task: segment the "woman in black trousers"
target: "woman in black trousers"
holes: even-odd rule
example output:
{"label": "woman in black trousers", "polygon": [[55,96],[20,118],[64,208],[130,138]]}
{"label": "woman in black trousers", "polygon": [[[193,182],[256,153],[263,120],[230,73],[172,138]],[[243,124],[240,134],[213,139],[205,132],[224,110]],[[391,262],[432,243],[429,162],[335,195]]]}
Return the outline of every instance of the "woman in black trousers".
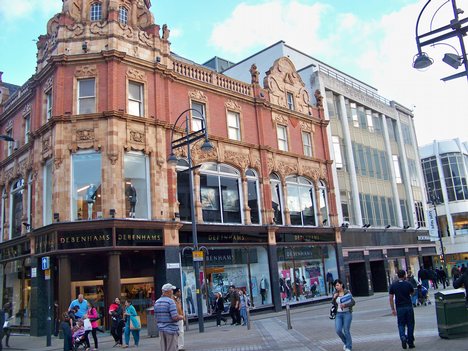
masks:
{"label": "woman in black trousers", "polygon": [[216,320],[217,326],[219,326],[221,325],[221,321],[222,319],[225,324],[227,323],[227,319],[226,318],[222,316],[222,314],[224,311],[224,300],[221,293],[217,291],[216,296],[215,304]]}
{"label": "woman in black trousers", "polygon": [[119,298],[115,298],[114,302],[109,308],[109,313],[111,317],[111,334],[113,337],[115,342],[115,346],[122,345],[123,328],[124,324],[123,319],[123,309]]}

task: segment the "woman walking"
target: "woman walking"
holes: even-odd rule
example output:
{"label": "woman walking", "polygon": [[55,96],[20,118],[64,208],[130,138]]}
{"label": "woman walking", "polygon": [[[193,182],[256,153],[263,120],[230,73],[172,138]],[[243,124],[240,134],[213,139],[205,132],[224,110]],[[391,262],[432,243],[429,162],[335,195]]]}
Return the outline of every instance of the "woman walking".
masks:
{"label": "woman walking", "polygon": [[[121,346],[128,349],[130,341],[130,332],[132,333],[135,345],[135,347],[138,347],[139,341],[140,328],[141,328],[139,321],[136,317],[137,313],[135,309],[130,300],[125,300],[125,310],[124,314],[126,323],[125,324],[125,333],[124,331],[125,339],[125,345]],[[138,329],[131,329],[131,324],[136,328]]]}
{"label": "woman walking", "polygon": [[221,315],[224,311],[224,299],[222,296],[221,292],[216,292],[215,294],[216,298],[215,302],[215,306],[214,306],[216,314],[216,323],[217,327],[221,326],[221,320],[223,321],[226,326],[227,320],[226,318]]}
{"label": "woman walking", "polygon": [[241,289],[239,292],[240,300],[240,310],[241,318],[243,321],[242,325],[244,326],[248,323],[248,319],[247,310],[249,308],[250,304],[250,300],[246,294],[244,290]]}
{"label": "woman walking", "polygon": [[98,350],[98,340],[97,335],[98,325],[99,315],[93,303],[89,300],[87,301],[88,305],[87,317],[90,320],[92,328],[91,332],[93,337],[94,343],[94,350]]}
{"label": "woman walking", "polygon": [[337,334],[341,339],[344,345],[344,351],[352,351],[352,339],[350,329],[352,318],[352,308],[355,304],[355,302],[350,291],[345,288],[343,283],[340,279],[336,279],[333,284],[335,288],[335,293],[334,293],[332,302],[337,308],[337,312],[335,322],[335,329]]}
{"label": "woman walking", "polygon": [[115,342],[114,346],[122,346],[123,342],[122,338],[124,322],[123,319],[123,309],[119,298],[115,298],[114,303],[111,304],[109,308],[109,314],[111,317],[111,334],[113,337]]}

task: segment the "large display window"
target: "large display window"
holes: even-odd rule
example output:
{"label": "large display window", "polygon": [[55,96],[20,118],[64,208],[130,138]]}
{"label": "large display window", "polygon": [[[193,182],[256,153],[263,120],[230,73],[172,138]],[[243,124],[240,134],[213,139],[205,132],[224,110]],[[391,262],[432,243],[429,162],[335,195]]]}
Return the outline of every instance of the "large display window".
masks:
{"label": "large display window", "polygon": [[148,202],[149,195],[148,176],[148,160],[146,156],[140,153],[127,153],[124,157],[124,180],[126,204],[126,208],[125,217],[130,218],[150,218]]}
{"label": "large display window", "polygon": [[[253,246],[244,248],[230,247],[210,247],[200,267],[200,276],[199,276],[203,302],[202,304],[204,313],[213,313],[214,294],[220,291],[225,297],[228,292],[229,286],[234,285],[239,289],[244,290],[251,300],[254,306],[267,305],[272,303],[271,289],[269,271],[267,251],[265,247]],[[191,256],[191,252],[187,250],[182,257],[182,280],[184,305],[187,315],[197,315],[197,308],[195,288],[195,278],[192,260]]]}
{"label": "large display window", "polygon": [[296,303],[329,295],[332,291],[331,284],[327,284],[327,280],[333,280],[338,278],[338,274],[335,245],[317,245],[315,246],[280,246],[277,248],[279,281],[282,304],[291,303]]}
{"label": "large display window", "polygon": [[16,260],[7,263],[3,271],[3,294],[2,299],[3,305],[7,304],[6,313],[11,325],[30,326],[31,310],[30,311],[31,288],[31,280],[30,273],[31,269],[29,259],[25,260]]}

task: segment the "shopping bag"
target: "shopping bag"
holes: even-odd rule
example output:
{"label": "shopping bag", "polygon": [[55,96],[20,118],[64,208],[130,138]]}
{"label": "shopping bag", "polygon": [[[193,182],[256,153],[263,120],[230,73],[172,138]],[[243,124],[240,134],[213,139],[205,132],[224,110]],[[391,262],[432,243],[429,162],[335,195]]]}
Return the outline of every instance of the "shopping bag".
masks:
{"label": "shopping bag", "polygon": [[141,325],[140,316],[136,315],[138,316],[131,316],[130,319],[130,330],[139,330],[141,329]]}
{"label": "shopping bag", "polygon": [[87,318],[83,320],[84,326],[84,330],[87,331],[91,331],[92,329],[92,327],[91,322],[89,318]]}

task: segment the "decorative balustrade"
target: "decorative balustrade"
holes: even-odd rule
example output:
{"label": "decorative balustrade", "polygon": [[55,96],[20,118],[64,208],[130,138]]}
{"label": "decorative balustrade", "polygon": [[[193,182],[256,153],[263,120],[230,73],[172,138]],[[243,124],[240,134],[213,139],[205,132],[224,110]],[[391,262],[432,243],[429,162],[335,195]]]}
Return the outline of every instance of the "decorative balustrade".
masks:
{"label": "decorative balustrade", "polygon": [[240,94],[244,95],[253,96],[251,85],[217,73],[208,69],[188,63],[186,63],[179,61],[174,61],[174,71],[182,76],[220,87],[227,90],[233,91]]}

